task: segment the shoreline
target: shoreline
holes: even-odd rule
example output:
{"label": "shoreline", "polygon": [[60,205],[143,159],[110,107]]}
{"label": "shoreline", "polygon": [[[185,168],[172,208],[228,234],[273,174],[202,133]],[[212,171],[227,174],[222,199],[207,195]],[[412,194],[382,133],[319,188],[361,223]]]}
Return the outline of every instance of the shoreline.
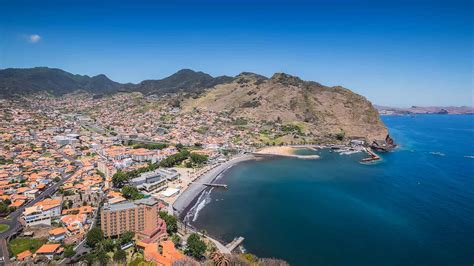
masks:
{"label": "shoreline", "polygon": [[301,155],[295,154],[295,151],[301,149],[314,149],[318,146],[316,145],[307,145],[309,146],[301,145],[292,145],[288,146],[275,146],[265,147],[253,153],[254,155],[259,156],[278,156],[291,157],[301,159],[317,159],[321,157],[318,155]]}
{"label": "shoreline", "polygon": [[254,155],[250,154],[244,154],[231,158],[230,160],[219,165],[195,179],[193,182],[200,182],[190,184],[185,191],[179,195],[179,197],[174,201],[172,205],[173,213],[180,217],[192,204],[196,199],[207,187],[203,185],[199,183],[212,183],[220,174],[229,168],[241,162],[258,159]]}

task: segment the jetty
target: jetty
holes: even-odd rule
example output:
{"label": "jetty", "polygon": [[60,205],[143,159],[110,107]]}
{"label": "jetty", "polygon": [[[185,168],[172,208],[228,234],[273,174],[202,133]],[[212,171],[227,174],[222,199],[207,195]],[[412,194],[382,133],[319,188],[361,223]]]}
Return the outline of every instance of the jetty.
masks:
{"label": "jetty", "polygon": [[365,148],[365,150],[370,157],[362,159],[362,162],[369,162],[373,161],[380,160],[380,157],[369,148]]}
{"label": "jetty", "polygon": [[192,182],[190,183],[202,185],[210,187],[219,187],[223,188],[228,189],[228,185],[226,184],[210,183],[202,183],[196,182]]}
{"label": "jetty", "polygon": [[237,238],[236,238],[232,241],[226,245],[226,249],[227,247],[231,253],[235,248],[236,248],[243,242],[245,238],[241,236]]}

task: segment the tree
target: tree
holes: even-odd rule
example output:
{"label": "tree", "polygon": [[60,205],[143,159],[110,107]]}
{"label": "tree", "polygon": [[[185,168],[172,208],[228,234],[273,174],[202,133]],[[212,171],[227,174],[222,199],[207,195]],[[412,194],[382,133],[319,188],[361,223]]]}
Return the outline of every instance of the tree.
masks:
{"label": "tree", "polygon": [[184,147],[184,145],[180,143],[179,143],[175,145],[176,149],[179,151],[181,151]]}
{"label": "tree", "polygon": [[124,262],[126,259],[126,252],[123,250],[119,248],[114,254],[113,256],[113,260],[116,262]]}
{"label": "tree", "polygon": [[133,200],[137,200],[142,198],[145,196],[141,193],[140,193],[136,187],[130,186],[127,185],[122,188],[121,192],[124,198]]}
{"label": "tree", "polygon": [[200,237],[197,233],[193,233],[188,237],[187,242],[187,246],[185,252],[186,254],[195,258],[198,259],[202,258],[203,255],[206,250],[206,245],[205,243]]}
{"label": "tree", "polygon": [[114,241],[110,238],[105,238],[107,239],[102,239],[100,243],[101,247],[107,252],[112,252],[114,250],[115,246],[115,245]]}
{"label": "tree", "polygon": [[345,133],[342,129],[340,132],[336,134],[336,139],[341,141],[343,140],[345,136]]}
{"label": "tree", "polygon": [[167,232],[170,234],[176,233],[178,228],[177,225],[177,219],[175,216],[171,215],[170,216],[167,212],[161,211],[159,213],[160,218],[164,220],[167,226]]}
{"label": "tree", "polygon": [[64,257],[69,258],[73,257],[76,253],[73,248],[73,245],[67,245],[64,250]]}
{"label": "tree", "polygon": [[88,265],[92,265],[96,260],[97,258],[95,253],[88,253],[86,254],[81,257],[81,261],[85,261]]}
{"label": "tree", "polygon": [[133,239],[135,235],[135,233],[133,232],[128,231],[126,232],[119,236],[121,237],[119,239],[120,245],[124,245],[131,242]]}
{"label": "tree", "polygon": [[103,239],[103,234],[100,228],[98,227],[93,227],[87,234],[86,239],[86,243],[89,247],[94,248],[95,248],[98,243]]}
{"label": "tree", "polygon": [[2,201],[1,203],[0,201],[0,213],[5,214],[9,212],[8,204],[6,202]]}
{"label": "tree", "polygon": [[128,180],[128,179],[125,173],[119,170],[114,174],[112,178],[113,186],[119,188],[123,187],[124,185]]}
{"label": "tree", "polygon": [[99,261],[100,265],[107,265],[107,264],[110,259],[110,258],[105,251],[106,250],[101,249],[97,251],[96,256],[97,260]]}
{"label": "tree", "polygon": [[207,155],[203,155],[196,153],[192,153],[190,154],[190,158],[192,162],[192,163],[197,164],[202,164],[206,162],[208,158],[208,156]]}
{"label": "tree", "polygon": [[175,246],[177,247],[181,246],[181,239],[177,234],[173,234],[171,237],[171,239]]}

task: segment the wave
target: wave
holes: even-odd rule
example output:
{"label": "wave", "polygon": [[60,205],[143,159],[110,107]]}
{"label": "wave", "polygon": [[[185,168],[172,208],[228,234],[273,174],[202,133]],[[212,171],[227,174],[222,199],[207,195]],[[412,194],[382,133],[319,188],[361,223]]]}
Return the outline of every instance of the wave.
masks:
{"label": "wave", "polygon": [[193,223],[197,220],[199,213],[207,204],[211,202],[211,193],[214,188],[213,186],[212,188],[208,190],[204,190],[200,195],[194,206],[189,210],[184,219],[184,222],[188,224],[192,221]]}
{"label": "wave", "polygon": [[440,152],[430,152],[430,154],[440,156],[445,156],[445,154]]}
{"label": "wave", "polygon": [[463,157],[467,158],[474,159],[474,156],[472,155],[467,155]]}

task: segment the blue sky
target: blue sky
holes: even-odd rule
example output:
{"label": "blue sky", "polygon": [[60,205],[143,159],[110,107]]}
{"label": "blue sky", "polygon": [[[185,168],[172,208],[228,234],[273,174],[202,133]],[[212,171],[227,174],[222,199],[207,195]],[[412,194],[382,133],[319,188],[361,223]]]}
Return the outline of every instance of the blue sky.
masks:
{"label": "blue sky", "polygon": [[365,96],[374,103],[395,106],[428,105],[473,105],[473,32],[473,1],[357,1],[353,0],[315,1],[121,1],[42,1],[0,0],[0,68],[45,66],[61,68],[72,73],[94,75],[102,73],[119,82],[138,82],[145,79],[158,79],[169,75],[184,67],[206,72],[212,75],[235,75],[245,70],[269,76],[276,72],[284,72],[329,85],[342,85]]}

